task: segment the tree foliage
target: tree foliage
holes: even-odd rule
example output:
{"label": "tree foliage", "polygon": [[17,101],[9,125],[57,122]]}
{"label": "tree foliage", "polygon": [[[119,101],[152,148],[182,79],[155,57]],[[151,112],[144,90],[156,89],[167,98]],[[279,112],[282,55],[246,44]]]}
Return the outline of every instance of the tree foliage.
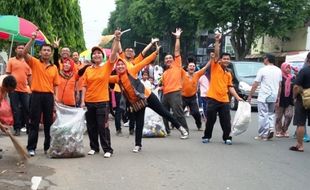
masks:
{"label": "tree foliage", "polygon": [[135,41],[146,43],[148,43],[152,37],[157,37],[163,40],[163,48],[166,53],[170,52],[173,47],[169,45],[174,43],[174,39],[171,39],[171,32],[175,30],[176,27],[181,27],[185,31],[182,36],[182,46],[184,51],[193,48],[191,42],[197,27],[198,21],[197,19],[192,19],[191,12],[183,11],[181,4],[175,3],[175,0],[155,0],[157,1],[149,0],[116,0],[116,9],[111,15],[108,26],[108,29],[103,31],[111,33],[116,27],[120,27],[123,29],[131,28],[132,29],[130,33],[124,35],[122,42],[124,47],[132,46]]}
{"label": "tree foliage", "polygon": [[[249,53],[251,46],[256,38],[264,35],[268,35],[276,37],[284,37],[288,31],[300,26],[304,26],[304,24],[309,18],[309,0],[227,0],[223,1],[213,0],[123,0],[116,0],[116,9],[111,15],[109,22],[108,29],[104,31],[110,33],[118,26],[122,28],[130,28],[133,30],[124,37],[123,43],[126,46],[132,46],[134,40],[146,42],[152,37],[159,37],[164,41],[163,45],[172,44],[171,33],[176,27],[181,27],[184,31],[182,38],[182,45],[183,53],[187,53],[193,47],[193,40],[196,36],[198,28],[218,29],[223,32],[232,36],[231,40],[235,53],[237,59],[242,59]],[[173,49],[169,45],[167,49]]]}
{"label": "tree foliage", "polygon": [[59,0],[55,1],[51,0],[13,0],[15,1],[0,0],[0,15],[16,15],[24,18],[32,22],[40,28],[40,29],[51,42],[56,36],[62,38],[62,45],[70,47],[74,50],[81,51],[85,49],[85,43],[83,33],[81,13],[79,4],[77,0]]}

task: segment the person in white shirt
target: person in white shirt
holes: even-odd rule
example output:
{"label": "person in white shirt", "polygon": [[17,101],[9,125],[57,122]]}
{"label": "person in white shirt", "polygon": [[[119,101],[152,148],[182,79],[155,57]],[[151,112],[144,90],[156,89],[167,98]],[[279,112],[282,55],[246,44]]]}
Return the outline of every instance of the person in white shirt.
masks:
{"label": "person in white shirt", "polygon": [[273,136],[274,132],[275,120],[275,107],[276,103],[279,99],[281,87],[282,75],[281,69],[277,67],[273,64],[275,59],[274,55],[266,54],[264,58],[264,63],[265,67],[261,68],[258,72],[250,93],[248,99],[249,102],[251,102],[251,98],[260,83],[260,88],[257,101],[258,101],[258,105],[259,125],[258,136],[254,139],[261,140],[270,140]]}
{"label": "person in white shirt", "polygon": [[199,79],[198,84],[199,82],[200,95],[202,102],[202,106],[205,119],[207,119],[207,99],[206,95],[208,91],[209,87],[209,81],[205,73],[204,75],[202,75]]}
{"label": "person in white shirt", "polygon": [[152,86],[151,82],[147,79],[149,79],[149,75],[147,71],[145,71],[142,73],[142,77],[141,81],[144,86],[148,89],[152,90],[153,89]]}

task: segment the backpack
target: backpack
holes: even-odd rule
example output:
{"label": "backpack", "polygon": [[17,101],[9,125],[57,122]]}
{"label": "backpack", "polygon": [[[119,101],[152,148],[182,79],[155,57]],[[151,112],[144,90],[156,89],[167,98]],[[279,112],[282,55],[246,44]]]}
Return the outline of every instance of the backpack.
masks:
{"label": "backpack", "polygon": [[306,89],[304,89],[301,95],[302,97],[303,105],[305,108],[306,109],[310,109],[310,88]]}

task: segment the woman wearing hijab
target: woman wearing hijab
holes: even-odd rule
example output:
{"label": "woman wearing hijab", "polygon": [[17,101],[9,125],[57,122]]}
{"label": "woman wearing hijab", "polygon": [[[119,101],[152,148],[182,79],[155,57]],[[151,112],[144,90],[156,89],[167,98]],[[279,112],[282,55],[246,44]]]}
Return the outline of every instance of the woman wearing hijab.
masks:
{"label": "woman wearing hijab", "polygon": [[137,64],[131,67],[126,67],[126,61],[120,58],[116,61],[116,69],[117,75],[111,76],[110,78],[110,82],[119,84],[123,94],[129,104],[129,111],[133,113],[136,124],[135,137],[135,146],[133,152],[137,153],[141,151],[142,143],[142,135],[144,123],[144,119],[145,107],[147,106],[153,110],[158,114],[170,121],[181,133],[181,138],[184,139],[188,138],[188,133],[172,115],[165,109],[156,96],[149,89],[145,88],[141,81],[137,77],[137,73],[154,60],[155,60],[159,52],[159,47],[156,43],[156,51],[147,57]]}
{"label": "woman wearing hijab", "polygon": [[[282,63],[281,68],[282,74],[282,78],[281,93],[279,99],[277,100],[276,113],[276,137],[280,137],[278,138],[284,137],[288,138],[289,137],[288,128],[291,122],[293,116],[294,108],[293,91],[292,93],[293,87],[293,82],[295,78],[294,77],[291,73],[292,67],[287,63]],[[283,120],[284,117],[284,122]]]}
{"label": "woman wearing hijab", "polygon": [[58,101],[63,104],[68,106],[75,107],[76,103],[75,99],[75,95],[76,83],[79,78],[77,74],[78,73],[74,73],[74,61],[71,59],[68,58],[63,60],[63,66],[59,71],[59,83],[60,81],[58,88]]}

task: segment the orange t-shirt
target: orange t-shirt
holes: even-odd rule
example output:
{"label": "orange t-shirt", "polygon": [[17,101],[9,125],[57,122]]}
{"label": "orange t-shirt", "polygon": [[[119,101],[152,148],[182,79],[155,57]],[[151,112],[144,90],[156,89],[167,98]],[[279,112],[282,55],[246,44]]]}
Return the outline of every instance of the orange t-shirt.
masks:
{"label": "orange t-shirt", "polygon": [[91,66],[87,68],[84,74],[84,78],[83,85],[86,89],[84,101],[87,102],[102,102],[109,101],[109,86],[108,88],[109,82],[109,78],[111,74],[113,67],[114,63],[111,63],[110,60],[106,60],[108,61],[102,66]]}
{"label": "orange t-shirt", "polygon": [[[82,91],[83,85],[83,79],[84,81],[83,77],[85,75],[80,76],[82,77],[78,77],[80,78],[78,79],[76,88],[78,88],[75,90],[79,91]],[[75,64],[75,67],[79,70],[85,66],[84,64],[80,63],[79,64]]]}
{"label": "orange t-shirt", "polygon": [[57,96],[59,101],[64,104],[67,105],[71,106],[75,106],[75,88],[76,82],[78,78],[78,76],[74,75],[71,78],[67,79],[62,76],[59,73],[59,79],[58,94]]}
{"label": "orange t-shirt", "polygon": [[230,72],[223,69],[220,64],[217,63],[216,64],[214,60],[212,61],[211,62],[211,68],[210,81],[210,85],[209,89],[207,93],[207,97],[217,100],[217,101],[226,103],[229,102],[229,95],[228,97],[229,87],[233,87],[232,81],[232,77]]}
{"label": "orange t-shirt", "polygon": [[[117,83],[121,82],[125,91],[126,95],[127,98],[130,103],[134,103],[138,101],[140,99],[139,98],[136,94],[134,88],[131,83],[129,78],[127,72],[119,75],[115,75],[110,77],[110,83]],[[127,70],[130,75],[136,79],[137,79],[137,75],[139,71],[143,69],[146,65],[150,64],[157,56],[157,53],[155,52],[153,53],[132,67],[131,68],[127,68]],[[151,90],[144,88],[144,95],[147,99],[150,95],[151,93]]]}
{"label": "orange t-shirt", "polygon": [[54,93],[54,86],[59,86],[58,70],[56,66],[52,64],[46,64],[42,62],[38,59],[36,58],[31,56],[28,62],[28,64],[32,70],[32,80],[31,89],[32,91],[43,92],[47,92]]}
{"label": "orange t-shirt", "polygon": [[19,60],[15,57],[9,59],[8,64],[6,68],[6,72],[14,76],[17,82],[17,85],[15,91],[29,93],[30,89],[29,90],[28,78],[31,74],[31,70],[29,66],[25,61],[24,59]]}
{"label": "orange t-shirt", "polygon": [[181,56],[177,56],[174,61],[171,65],[162,75],[163,94],[167,94],[172,92],[179,91],[182,89],[182,74],[183,74],[182,70],[182,65]]}
{"label": "orange t-shirt", "polygon": [[200,69],[200,70],[196,72],[191,76],[183,70],[183,79],[182,92],[182,96],[187,97],[191,97],[195,95],[197,91],[198,87],[198,81],[201,76],[205,73],[205,71],[204,69]]}
{"label": "orange t-shirt", "polygon": [[[133,65],[135,65],[142,61],[144,58],[142,54],[141,52],[138,56],[133,59],[129,61],[126,62],[129,62]],[[122,51],[119,55],[121,59],[122,57],[122,60],[127,60],[125,56],[125,53],[123,52]]]}

